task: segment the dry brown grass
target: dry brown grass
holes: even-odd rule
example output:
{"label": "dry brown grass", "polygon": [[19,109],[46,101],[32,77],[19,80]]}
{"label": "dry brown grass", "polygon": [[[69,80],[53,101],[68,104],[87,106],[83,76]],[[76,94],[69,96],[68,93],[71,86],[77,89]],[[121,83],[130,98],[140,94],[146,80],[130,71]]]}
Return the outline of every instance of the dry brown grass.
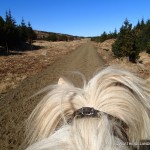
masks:
{"label": "dry brown grass", "polygon": [[43,47],[42,48],[38,50],[21,52],[15,52],[18,53],[18,54],[6,56],[0,56],[0,93],[4,93],[8,91],[9,89],[14,88],[24,79],[39,72],[43,69],[50,65],[58,59],[74,50],[84,42],[84,40],[75,40],[77,41],[63,42],[54,42],[40,41],[36,41],[35,40],[34,45],[39,46]]}
{"label": "dry brown grass", "polygon": [[140,53],[140,56],[139,61],[142,61],[142,63],[136,63],[136,64],[129,62],[128,58],[126,57],[118,59],[119,58],[115,58],[112,52],[112,44],[113,44],[115,40],[111,39],[112,40],[108,40],[102,43],[95,43],[95,45],[98,49],[98,52],[100,55],[104,60],[107,65],[117,65],[124,69],[129,70],[131,72],[132,72],[145,79],[150,80],[150,54],[149,54],[145,52]]}

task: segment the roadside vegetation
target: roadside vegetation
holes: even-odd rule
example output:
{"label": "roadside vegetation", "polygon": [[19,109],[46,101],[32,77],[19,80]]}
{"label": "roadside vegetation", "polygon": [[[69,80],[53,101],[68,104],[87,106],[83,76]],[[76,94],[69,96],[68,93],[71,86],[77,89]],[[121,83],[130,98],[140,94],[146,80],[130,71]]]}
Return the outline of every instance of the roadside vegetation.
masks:
{"label": "roadside vegetation", "polygon": [[10,9],[9,11],[6,11],[6,16],[4,20],[0,15],[0,53],[5,53],[9,54],[9,50],[15,48],[15,50],[20,49],[26,49],[27,46],[31,46],[33,40],[36,39],[36,35],[31,26],[30,22],[29,21],[27,26],[23,18],[20,25],[17,25],[15,19],[12,17]]}
{"label": "roadside vegetation", "polygon": [[117,34],[118,36],[117,31],[115,28],[114,32],[107,33],[104,31],[100,36],[92,37],[91,36],[91,41],[102,42],[107,41],[105,40],[117,38]]}
{"label": "roadside vegetation", "polygon": [[17,25],[15,20],[12,15],[10,10],[8,11],[6,11],[6,15],[4,19],[0,15],[0,55],[7,55],[11,54],[10,51],[17,51],[32,50],[40,48],[41,47],[35,47],[34,43],[33,45],[34,40],[44,40],[53,42],[62,41],[70,41],[82,39],[83,37],[74,36],[70,35],[57,33],[41,31],[33,30],[29,21],[27,25],[26,24],[23,18],[22,17],[21,24]]}
{"label": "roadside vegetation", "polygon": [[52,33],[48,33],[48,36],[43,38],[43,40],[56,42],[57,41],[69,41],[78,40],[84,37],[73,36],[65,34]]}
{"label": "roadside vegetation", "polygon": [[97,37],[94,37],[90,40],[98,42],[103,42],[106,40],[115,38],[116,39],[113,45],[112,46],[112,51],[117,58],[124,57],[129,57],[129,61],[136,63],[136,62],[139,57],[139,53],[145,51],[150,54],[150,20],[144,21],[144,19],[138,22],[136,26],[132,27],[132,25],[128,20],[126,18],[118,33],[117,33],[116,29],[114,33],[109,33],[108,35],[105,31],[101,36]]}

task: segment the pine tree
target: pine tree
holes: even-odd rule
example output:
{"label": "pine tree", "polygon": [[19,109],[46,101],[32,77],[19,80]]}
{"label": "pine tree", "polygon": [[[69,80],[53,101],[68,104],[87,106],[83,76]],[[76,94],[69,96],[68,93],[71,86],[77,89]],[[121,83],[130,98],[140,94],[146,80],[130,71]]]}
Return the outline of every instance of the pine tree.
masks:
{"label": "pine tree", "polygon": [[138,24],[134,27],[133,31],[135,32],[136,38],[136,44],[135,44],[138,50],[138,51],[142,52],[140,51],[145,51],[146,49],[146,52],[149,48],[150,31],[150,22],[148,19],[146,23],[145,24],[144,19],[142,19],[140,23],[138,20]]}
{"label": "pine tree", "polygon": [[16,45],[17,45],[19,37],[19,35],[17,29],[16,23],[11,14],[11,12],[9,9],[8,13],[6,10],[6,16],[4,28],[5,36],[4,38],[7,49],[10,47],[10,48],[15,46]]}
{"label": "pine tree", "polygon": [[146,41],[146,52],[149,53],[150,53],[150,20],[147,20],[144,31],[144,33]]}
{"label": "pine tree", "polygon": [[22,42],[26,42],[28,38],[27,27],[23,18],[22,18],[21,22],[21,26],[19,26],[19,31],[20,39]]}
{"label": "pine tree", "polygon": [[14,27],[16,27],[16,22],[14,18],[12,17],[10,9],[9,11],[6,11],[6,19],[5,20],[6,24],[8,24]]}
{"label": "pine tree", "polygon": [[117,39],[113,45],[112,47],[112,51],[113,51],[115,56],[120,57],[128,56],[130,61],[135,62],[138,57],[138,53],[136,49],[136,47],[134,41],[135,43],[134,39],[135,41],[135,36],[132,31],[132,24],[130,24],[128,20],[127,18],[124,22],[124,24],[120,29],[120,33],[118,35]]}
{"label": "pine tree", "polygon": [[113,38],[117,38],[117,30],[116,27],[113,33],[112,32]]}
{"label": "pine tree", "polygon": [[31,26],[30,22],[28,22],[27,32],[27,36],[29,44],[32,44],[32,42],[35,38],[36,40],[36,35]]}
{"label": "pine tree", "polygon": [[30,23],[28,23],[28,27],[27,27],[23,18],[22,17],[21,25],[16,25],[16,22],[14,18],[12,17],[11,13],[10,9],[9,11],[6,11],[5,21],[0,15],[0,46],[2,46],[6,48],[7,50],[7,54],[9,53],[9,49],[15,48],[27,48],[25,47],[20,47],[22,46],[26,46],[25,43],[26,42],[28,41],[31,45],[33,39],[37,38],[36,37],[36,35],[32,28]]}
{"label": "pine tree", "polygon": [[3,18],[0,16],[0,46],[4,46],[5,45],[4,36],[5,36],[4,29],[5,22]]}
{"label": "pine tree", "polygon": [[101,34],[100,38],[100,42],[105,42],[103,41],[107,40],[107,33],[105,31]]}

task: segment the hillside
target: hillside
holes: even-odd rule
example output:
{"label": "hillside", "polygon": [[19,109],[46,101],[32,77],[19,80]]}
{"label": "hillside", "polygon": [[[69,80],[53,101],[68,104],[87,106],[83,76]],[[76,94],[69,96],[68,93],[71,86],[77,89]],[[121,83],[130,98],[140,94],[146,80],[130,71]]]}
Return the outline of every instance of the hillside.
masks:
{"label": "hillside", "polygon": [[34,30],[35,34],[36,32],[37,38],[38,39],[44,39],[49,37],[47,36],[55,35],[59,37],[60,36],[64,36],[68,38],[66,39],[74,39],[75,40],[83,38],[84,37],[77,36],[66,34],[58,33],[52,32],[48,32],[44,31]]}

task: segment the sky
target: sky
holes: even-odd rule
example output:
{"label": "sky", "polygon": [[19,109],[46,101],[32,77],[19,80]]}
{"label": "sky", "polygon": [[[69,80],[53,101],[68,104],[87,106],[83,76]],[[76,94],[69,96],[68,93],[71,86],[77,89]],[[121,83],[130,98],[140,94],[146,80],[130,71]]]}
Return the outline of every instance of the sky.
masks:
{"label": "sky", "polygon": [[129,22],[133,24],[133,26],[137,24],[138,20],[145,19],[145,20],[150,19],[150,0],[0,0],[0,15],[4,20],[6,15],[6,11],[10,10],[12,15],[15,20],[17,25],[21,23],[22,17],[25,21],[27,25],[29,21],[33,29],[43,31],[60,33],[69,34],[77,36],[99,36],[105,31],[108,33],[113,32],[116,28],[118,32],[123,23],[126,18],[128,18]]}

